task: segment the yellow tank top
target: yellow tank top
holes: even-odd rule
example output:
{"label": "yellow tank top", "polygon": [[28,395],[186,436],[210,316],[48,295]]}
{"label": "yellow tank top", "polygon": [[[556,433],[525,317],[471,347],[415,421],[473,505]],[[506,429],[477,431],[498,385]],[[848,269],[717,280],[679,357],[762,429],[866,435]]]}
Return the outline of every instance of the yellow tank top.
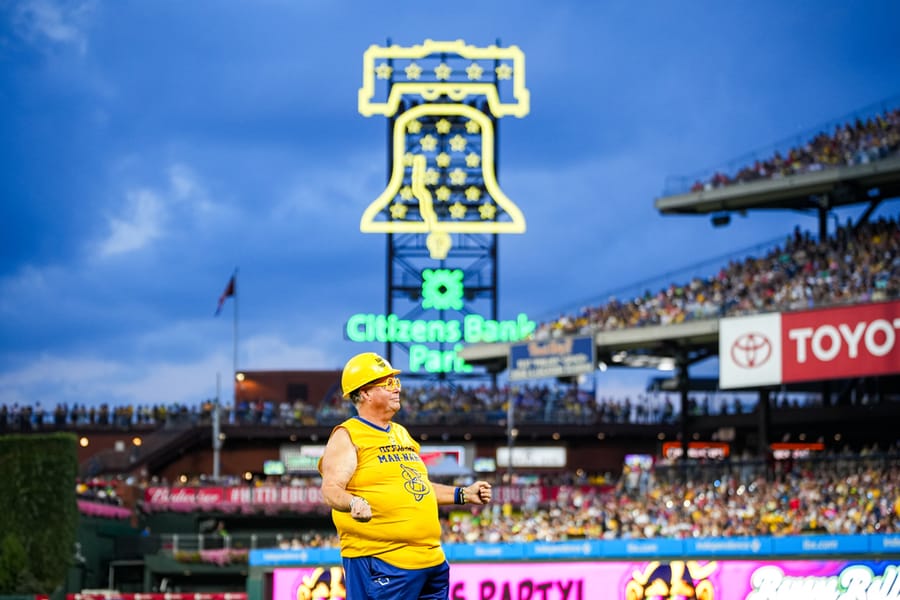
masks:
{"label": "yellow tank top", "polygon": [[385,430],[358,417],[354,417],[337,426],[345,428],[357,450],[358,465],[346,488],[349,493],[364,498],[371,506],[373,518],[365,523],[354,520],[348,512],[332,511],[332,517],[340,538],[342,557],[375,556],[396,567],[407,569],[429,568],[446,560],[440,544],[441,531],[436,495],[427,477],[427,469],[419,454],[420,446],[402,425],[391,422]]}

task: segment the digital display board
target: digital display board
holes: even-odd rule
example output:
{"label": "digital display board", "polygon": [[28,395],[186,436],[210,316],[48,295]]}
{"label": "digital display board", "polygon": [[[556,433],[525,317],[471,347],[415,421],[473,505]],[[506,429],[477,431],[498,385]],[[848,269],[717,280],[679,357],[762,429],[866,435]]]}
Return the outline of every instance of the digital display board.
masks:
{"label": "digital display board", "polygon": [[[900,598],[900,563],[889,561],[808,560],[739,560],[719,561],[697,560],[666,560],[638,562],[604,562],[596,561],[493,563],[451,563],[450,600],[593,600],[599,598],[610,600],[644,600],[659,598],[673,598],[715,600],[883,600]],[[272,600],[297,600],[344,599],[340,568],[287,568],[274,570]]]}

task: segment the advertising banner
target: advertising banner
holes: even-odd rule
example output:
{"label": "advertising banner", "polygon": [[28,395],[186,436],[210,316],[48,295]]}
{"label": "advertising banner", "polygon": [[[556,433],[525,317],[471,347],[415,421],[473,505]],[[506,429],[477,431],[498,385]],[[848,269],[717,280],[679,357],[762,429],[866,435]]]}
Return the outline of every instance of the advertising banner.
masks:
{"label": "advertising banner", "polygon": [[[170,511],[175,512],[210,511],[233,512],[260,512],[286,510],[297,512],[309,512],[326,507],[318,485],[296,486],[281,486],[177,487],[151,487],[146,489],[144,495],[144,509],[150,512]],[[498,504],[508,503],[518,507],[529,501],[554,502],[562,495],[568,495],[578,490],[585,494],[598,492],[598,488],[592,486],[494,486],[492,499]],[[540,449],[523,447],[514,449],[514,465],[541,465],[564,466],[566,458],[565,447],[559,453],[553,449]],[[456,459],[464,460],[464,447],[436,447],[423,447],[423,449],[432,448],[440,455],[431,455],[430,460],[445,459],[449,456],[453,457],[456,468],[461,468]],[[441,463],[429,467],[429,472],[436,472]],[[504,453],[504,467],[506,458]]]}
{"label": "advertising banner", "polygon": [[508,363],[509,367],[508,376],[510,381],[520,381],[545,378],[570,377],[593,372],[595,368],[594,353],[594,342],[591,336],[567,337],[543,341],[535,340],[524,343],[515,343],[510,345]]}
{"label": "advertising banner", "polygon": [[[778,561],[739,560],[735,561],[648,560],[637,562],[528,562],[451,565],[450,600],[638,600],[656,598],[700,598],[711,600],[886,600],[900,598],[900,565],[890,561],[806,560],[798,561]],[[341,567],[274,569],[272,600],[345,600]]]}
{"label": "advertising banner", "polygon": [[865,376],[891,375],[900,373],[900,349],[897,342],[897,330],[900,326],[900,301],[790,313],[758,315],[720,320],[719,332],[720,388],[729,389]]}
{"label": "advertising banner", "polygon": [[900,302],[873,304],[808,312],[786,314],[782,316],[782,342],[784,349],[783,378],[786,383],[824,379],[895,374],[900,373],[900,350],[896,344],[897,330],[900,326]]}
{"label": "advertising banner", "polygon": [[[792,560],[799,556],[850,557],[877,556],[894,559],[900,556],[900,534],[867,534],[863,535],[819,535],[710,538],[601,539],[585,539],[560,542],[452,543],[443,544],[444,552],[451,564],[470,562],[511,563],[523,560],[546,561],[582,560],[589,561],[617,559],[625,561],[652,560],[713,559],[717,560],[755,558]],[[341,564],[338,548],[308,548],[297,550],[263,549],[250,551],[249,560],[251,566],[279,567],[298,567]]]}
{"label": "advertising banner", "polygon": [[780,384],[782,377],[781,339],[781,314],[768,314],[736,318],[721,319],[719,323],[719,353],[720,387],[724,389]]}
{"label": "advertising banner", "polygon": [[213,486],[209,487],[152,487],[145,489],[144,500],[144,509],[148,511],[162,511],[183,512],[216,510],[226,512],[291,509],[300,512],[308,512],[322,506],[324,501],[318,486],[263,486],[259,487],[241,486],[220,487]]}
{"label": "advertising banner", "polygon": [[[247,600],[248,596],[247,592],[177,592],[155,593],[122,593],[111,590],[86,590],[82,592],[65,594],[66,600]],[[19,596],[26,598],[31,596]]]}

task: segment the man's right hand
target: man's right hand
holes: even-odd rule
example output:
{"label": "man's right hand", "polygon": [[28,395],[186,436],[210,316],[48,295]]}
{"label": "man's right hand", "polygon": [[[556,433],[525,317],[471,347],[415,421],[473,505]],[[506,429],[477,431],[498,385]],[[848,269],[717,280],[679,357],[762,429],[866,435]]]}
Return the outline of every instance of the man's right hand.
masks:
{"label": "man's right hand", "polygon": [[372,511],[370,506],[364,498],[357,496],[352,496],[349,504],[351,517],[360,522],[368,522],[372,517]]}

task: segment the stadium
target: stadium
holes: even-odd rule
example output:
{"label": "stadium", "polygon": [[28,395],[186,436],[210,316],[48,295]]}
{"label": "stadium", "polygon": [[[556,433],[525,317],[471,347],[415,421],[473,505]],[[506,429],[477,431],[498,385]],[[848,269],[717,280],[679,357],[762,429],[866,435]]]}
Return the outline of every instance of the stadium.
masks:
{"label": "stadium", "polygon": [[[397,419],[415,436],[432,480],[456,486],[486,478],[495,490],[490,506],[441,511],[444,547],[452,566],[451,599],[601,598],[900,598],[900,449],[896,430],[900,408],[900,235],[895,204],[900,195],[900,99],[884,99],[812,131],[808,137],[693,176],[671,178],[653,205],[661,215],[710,219],[716,228],[761,211],[798,211],[815,216],[816,230],[786,229],[776,242],[661,286],[574,310],[531,327],[523,316],[504,322],[489,308],[472,320],[448,318],[456,283],[412,285],[400,265],[439,265],[447,278],[456,252],[470,265],[463,282],[487,269],[469,244],[480,235],[496,245],[497,230],[459,229],[438,237],[439,229],[380,230],[401,219],[393,205],[426,214],[422,198],[444,180],[417,186],[415,161],[397,171],[408,149],[427,134],[410,129],[402,114],[412,112],[437,132],[441,119],[474,121],[471,110],[503,117],[489,100],[453,114],[447,91],[430,105],[402,100],[386,114],[364,80],[359,112],[387,116],[404,127],[388,171],[401,179],[386,202],[363,215],[361,231],[388,234],[387,311],[348,318],[347,331],[385,345],[386,355],[414,364]],[[7,482],[0,519],[0,594],[78,600],[288,600],[345,599],[336,532],[323,498],[317,464],[332,428],[355,414],[341,393],[340,370],[237,370],[232,403],[212,398],[196,405],[0,405],[0,471]],[[636,396],[609,397],[590,383],[599,370],[660,368],[667,369]],[[499,285],[490,271],[468,296],[459,285],[458,301],[490,306]],[[514,230],[518,214],[485,174],[481,186],[496,199]],[[420,51],[471,60],[469,46],[427,47]],[[424,300],[442,313],[438,322],[409,307]],[[500,97],[499,106],[522,106],[521,88]],[[372,47],[372,73],[394,47]],[[840,224],[836,209],[857,208],[857,218]],[[487,120],[469,134],[484,143]],[[436,223],[459,218],[437,210]],[[456,183],[452,193],[478,196]],[[410,84],[404,94],[423,93]]]}

